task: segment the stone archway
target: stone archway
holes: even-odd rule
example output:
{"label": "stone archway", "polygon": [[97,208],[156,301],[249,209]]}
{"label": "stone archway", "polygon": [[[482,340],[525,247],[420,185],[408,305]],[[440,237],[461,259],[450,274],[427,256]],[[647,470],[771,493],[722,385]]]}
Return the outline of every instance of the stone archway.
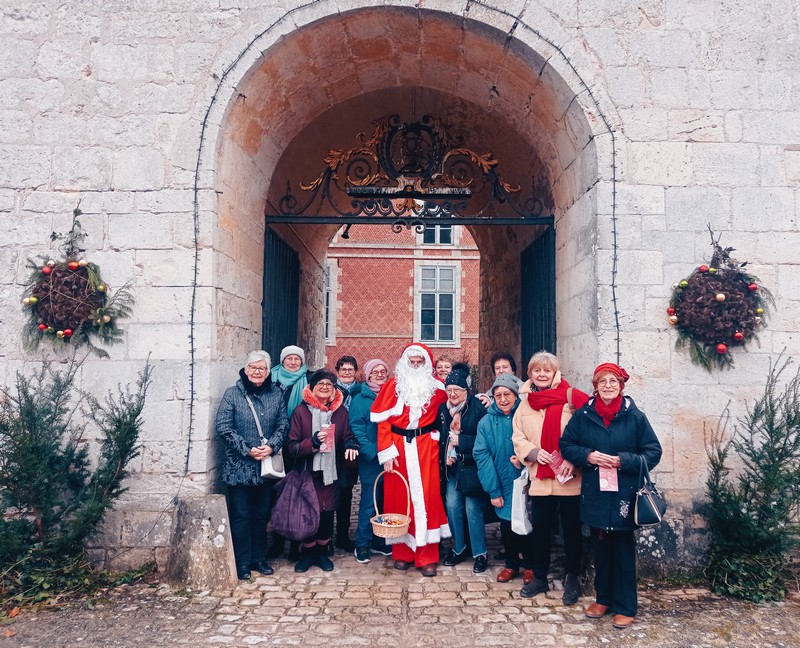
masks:
{"label": "stone archway", "polygon": [[[337,138],[352,137],[352,123],[364,124],[390,107],[407,106],[409,111],[439,113],[464,134],[513,165],[503,164],[507,175],[524,177],[534,185],[556,215],[557,315],[560,354],[579,371],[597,357],[596,271],[591,252],[596,241],[596,185],[599,180],[597,140],[605,133],[602,121],[592,114],[585,87],[568,64],[556,69],[560,57],[539,35],[510,24],[506,30],[451,14],[424,10],[382,7],[329,15],[288,33],[265,50],[236,85],[219,128],[216,181],[219,198],[216,234],[218,299],[216,327],[218,350],[223,351],[260,328],[261,275],[264,225],[262,215],[266,199],[281,196],[286,179],[302,177],[304,164],[311,158],[316,165],[326,147],[337,145]],[[529,228],[476,229],[472,231],[482,255],[482,329],[494,329],[493,346],[519,350],[519,336],[514,334],[518,316],[519,271],[507,271],[538,232]],[[308,349],[310,365],[321,360],[324,345],[319,327],[322,293],[309,287],[321,285],[322,260],[336,226],[285,227],[280,233],[300,255],[306,289],[301,291],[299,343]],[[494,18],[506,23],[510,17],[498,11]],[[493,350],[487,347],[480,353],[484,358]]]}

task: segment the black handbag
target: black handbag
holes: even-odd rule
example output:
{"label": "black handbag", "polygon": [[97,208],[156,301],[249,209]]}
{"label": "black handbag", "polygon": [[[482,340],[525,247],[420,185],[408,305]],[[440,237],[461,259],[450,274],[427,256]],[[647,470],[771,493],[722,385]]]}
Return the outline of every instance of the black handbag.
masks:
{"label": "black handbag", "polygon": [[646,459],[640,455],[640,463],[639,482],[641,486],[636,494],[634,510],[634,522],[637,527],[642,528],[656,526],[662,521],[667,509],[667,505],[664,497],[651,480],[647,466]]}
{"label": "black handbag", "polygon": [[456,489],[463,494],[470,497],[482,497],[486,496],[479,479],[477,465],[467,464],[463,461],[459,459],[458,466],[458,471],[456,481]]}

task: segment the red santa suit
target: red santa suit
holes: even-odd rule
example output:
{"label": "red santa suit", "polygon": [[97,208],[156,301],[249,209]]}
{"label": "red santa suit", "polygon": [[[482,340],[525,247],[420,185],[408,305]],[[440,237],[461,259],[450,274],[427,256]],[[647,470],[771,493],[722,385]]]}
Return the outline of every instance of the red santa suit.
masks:
{"label": "red santa suit", "polygon": [[[439,561],[438,541],[451,535],[441,494],[439,460],[439,433],[435,426],[439,406],[447,400],[442,383],[437,379],[437,388],[427,404],[419,411],[415,411],[398,397],[396,378],[392,377],[381,389],[371,409],[371,419],[378,426],[377,443],[379,463],[383,464],[394,458],[400,464],[393,469],[402,474],[408,481],[411,499],[411,520],[409,531],[401,537],[386,540],[393,546],[393,558],[422,567]],[[388,472],[384,477],[384,512],[406,514],[408,501],[405,486],[400,478]],[[406,347],[399,362],[407,362],[410,356],[423,356],[427,367],[433,376],[433,360],[431,351],[422,344],[413,344]],[[404,436],[396,429],[412,431]]]}

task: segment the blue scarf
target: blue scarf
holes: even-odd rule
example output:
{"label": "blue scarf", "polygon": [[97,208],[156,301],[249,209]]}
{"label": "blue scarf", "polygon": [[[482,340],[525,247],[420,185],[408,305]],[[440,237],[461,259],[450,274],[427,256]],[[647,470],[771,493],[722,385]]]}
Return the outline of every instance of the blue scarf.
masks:
{"label": "blue scarf", "polygon": [[278,383],[285,388],[292,388],[287,407],[289,418],[294,410],[303,400],[302,394],[304,389],[308,384],[307,377],[307,369],[305,363],[295,372],[290,372],[281,365],[276,366],[271,370],[270,375],[273,383]]}

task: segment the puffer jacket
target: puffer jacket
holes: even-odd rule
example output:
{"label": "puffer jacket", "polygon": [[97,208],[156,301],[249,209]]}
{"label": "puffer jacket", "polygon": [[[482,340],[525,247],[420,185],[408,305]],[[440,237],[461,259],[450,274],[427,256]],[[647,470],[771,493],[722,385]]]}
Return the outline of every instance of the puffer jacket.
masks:
{"label": "puffer jacket", "polygon": [[[254,417],[245,397],[245,387],[241,378],[236,384],[225,391],[216,415],[215,426],[217,434],[224,442],[225,457],[221,473],[221,480],[228,485],[261,485],[260,462],[247,455],[253,447],[261,446],[261,442]],[[257,413],[266,442],[276,454],[283,446],[289,433],[289,424],[286,405],[281,391],[268,376],[269,386],[260,393],[251,393],[250,398]]]}
{"label": "puffer jacket", "polygon": [[494,509],[498,517],[504,520],[511,520],[511,514],[513,482],[520,475],[520,471],[511,463],[510,458],[514,453],[514,447],[511,439],[513,416],[520,403],[519,398],[509,414],[504,414],[493,401],[485,416],[479,421],[477,435],[473,449],[473,455],[478,467],[478,475],[484,489],[491,499],[503,497],[504,503],[502,507]]}
{"label": "puffer jacket", "polygon": [[[625,396],[620,410],[607,429],[594,407],[594,398],[576,412],[567,425],[560,442],[560,450],[565,459],[584,469],[581,492],[581,521],[597,529],[626,531],[635,529],[633,518],[635,494],[639,487],[640,455],[646,459],[650,471],[660,462],[662,448],[646,416],[636,406],[630,397]],[[598,466],[588,464],[587,457],[594,450],[620,457],[621,466],[618,470],[618,492],[600,491]]]}

